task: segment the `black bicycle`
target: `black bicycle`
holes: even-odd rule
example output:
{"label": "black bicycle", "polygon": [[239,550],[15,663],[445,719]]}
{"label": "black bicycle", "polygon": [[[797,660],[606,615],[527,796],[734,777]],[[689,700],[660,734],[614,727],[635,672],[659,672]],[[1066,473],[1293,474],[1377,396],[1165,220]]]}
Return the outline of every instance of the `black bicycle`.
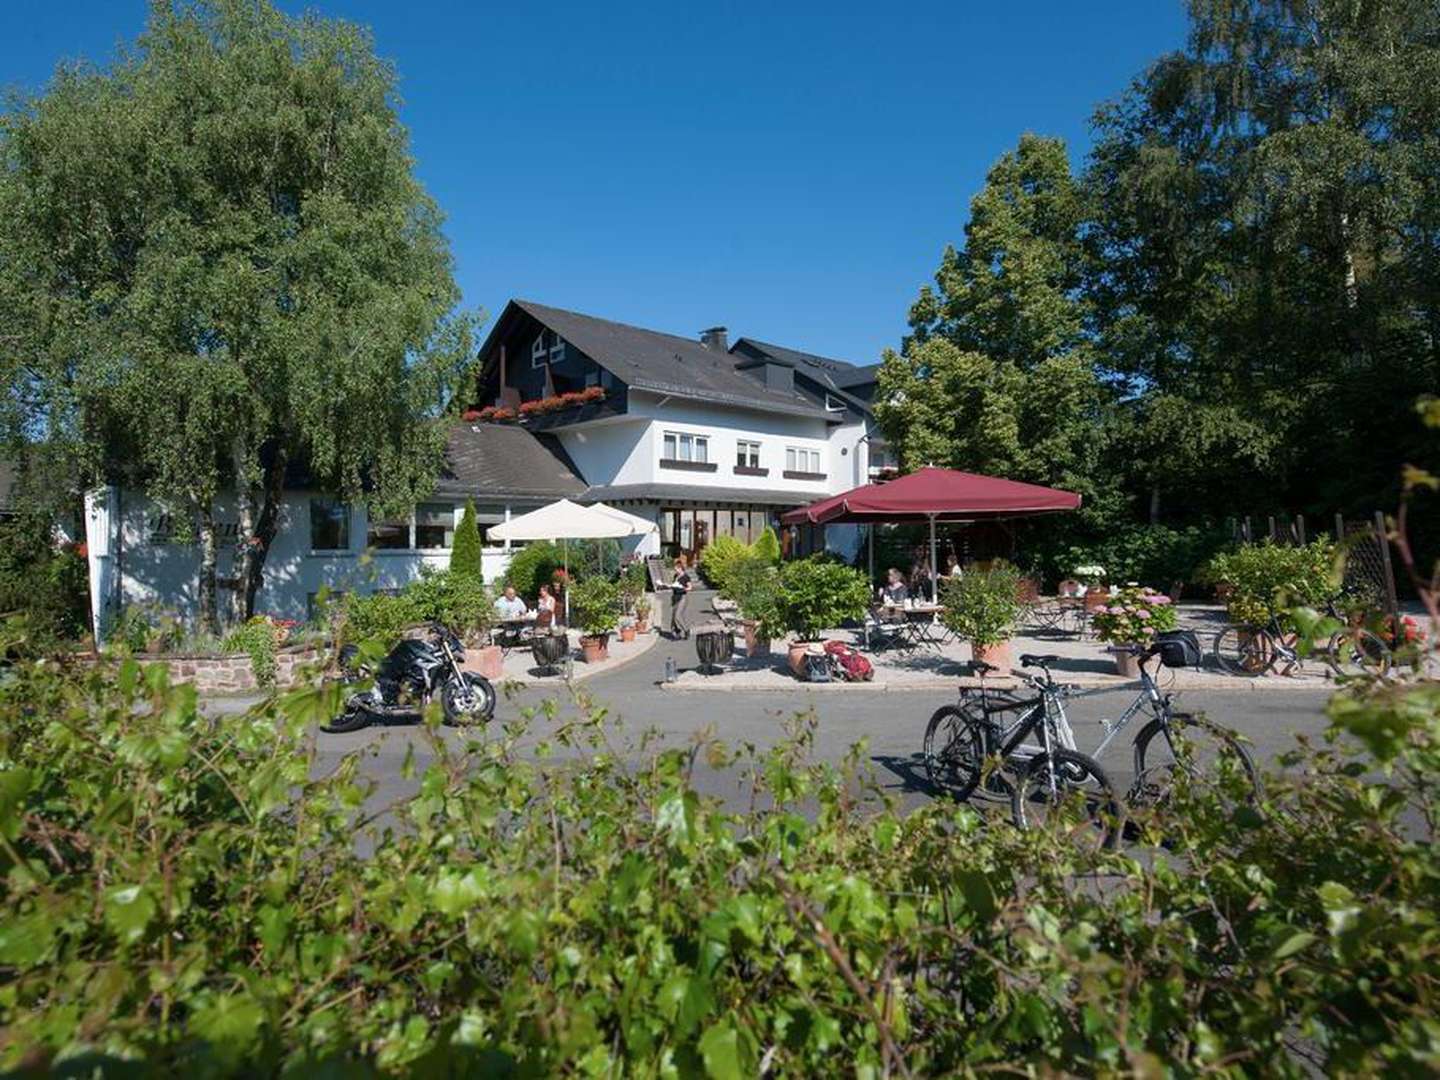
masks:
{"label": "black bicycle", "polygon": [[[924,741],[924,760],[931,785],[961,800],[967,799],[983,785],[986,795],[1010,797],[1012,817],[1017,826],[1026,829],[1056,816],[1081,817],[1108,848],[1118,841],[1123,824],[1122,804],[1108,776],[1093,758],[1075,749],[1060,727],[1064,711],[1054,708],[1071,690],[1056,683],[1047,668],[1057,657],[1021,656],[1021,666],[1040,666],[1044,676],[1020,676],[1038,695],[1027,699],[983,686],[983,677],[999,669],[979,661],[974,666],[983,676],[979,694],[962,693],[960,704],[939,709],[928,724]],[[1038,744],[1025,741],[1038,733]]]}

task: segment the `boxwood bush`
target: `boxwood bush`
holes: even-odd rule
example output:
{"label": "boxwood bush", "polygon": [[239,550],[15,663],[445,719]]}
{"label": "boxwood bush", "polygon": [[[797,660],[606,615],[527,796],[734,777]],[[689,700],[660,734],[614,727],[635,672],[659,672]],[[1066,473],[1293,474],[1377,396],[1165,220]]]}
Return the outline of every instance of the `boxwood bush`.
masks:
{"label": "boxwood bush", "polygon": [[[1352,688],[1329,706],[1337,738],[1322,750],[1298,748],[1287,777],[1270,777],[1260,810],[1238,803],[1233,788],[1182,787],[1165,810],[1139,818],[1121,851],[1096,851],[1073,822],[1023,834],[968,807],[936,800],[905,814],[867,771],[863,745],[838,766],[811,761],[815,717],[792,717],[773,748],[629,738],[611,715],[581,697],[449,740],[431,717],[405,767],[415,794],[381,805],[361,751],[320,764],[313,726],[335,709],[339,688],[302,689],[218,724],[198,711],[194,691],[167,685],[163,668],[126,661],[114,671],[18,664],[0,706],[0,1070],[73,1075],[836,1075],[1026,1074],[1431,1075],[1440,1059],[1440,876],[1433,777],[1440,771],[1440,688],[1433,683]],[[751,785],[727,809],[690,782],[697,758]]]}

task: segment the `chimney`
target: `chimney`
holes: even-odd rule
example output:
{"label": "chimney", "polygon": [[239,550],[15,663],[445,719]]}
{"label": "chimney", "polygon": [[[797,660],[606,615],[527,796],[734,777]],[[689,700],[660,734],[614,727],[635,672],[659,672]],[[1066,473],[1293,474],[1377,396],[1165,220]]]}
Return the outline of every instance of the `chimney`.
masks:
{"label": "chimney", "polygon": [[724,353],[728,351],[727,327],[722,326],[716,326],[700,331],[700,341],[704,347],[713,351]]}

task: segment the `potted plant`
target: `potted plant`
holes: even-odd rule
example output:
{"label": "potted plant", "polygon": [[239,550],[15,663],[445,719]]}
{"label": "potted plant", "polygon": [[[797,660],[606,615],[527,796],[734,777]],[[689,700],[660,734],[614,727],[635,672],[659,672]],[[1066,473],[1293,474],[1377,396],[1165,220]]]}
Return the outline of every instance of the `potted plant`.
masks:
{"label": "potted plant", "polygon": [[619,626],[619,634],[621,642],[632,642],[636,640],[637,632],[635,621],[632,617],[622,617]]}
{"label": "potted plant", "polygon": [[620,591],[617,584],[599,576],[593,576],[579,581],[571,586],[571,614],[581,632],[580,641],[584,662],[591,663],[608,658],[608,642],[610,633],[615,627],[621,611]]}
{"label": "potted plant", "polygon": [[753,555],[734,563],[730,569],[725,594],[738,605],[741,623],[748,657],[769,656],[772,637],[785,633],[776,602],[778,574],[775,568],[762,558]]}
{"label": "potted plant", "polygon": [[1097,564],[1088,564],[1075,567],[1072,571],[1073,576],[1084,585],[1084,608],[1088,613],[1097,610],[1110,594],[1104,583],[1106,572],[1104,567]]}
{"label": "potted plant", "polygon": [[[1092,616],[1092,623],[1099,638],[1113,645],[1148,646],[1158,633],[1174,629],[1177,624],[1177,615],[1170,597],[1148,587],[1129,586],[1123,589]],[[1139,678],[1139,657],[1127,652],[1114,654],[1118,673],[1128,678]]]}
{"label": "potted plant", "polygon": [[[863,619],[869,601],[870,591],[865,576],[860,572],[818,554],[808,559],[791,562],[782,566],[774,601],[776,625],[794,635],[788,658],[791,670],[799,677],[804,674],[804,657],[807,647],[819,639],[824,630],[838,626],[847,621]],[[760,621],[763,628],[767,621],[763,617]]]}
{"label": "potted plant", "polygon": [[[637,558],[625,566],[621,573],[619,584],[624,613],[633,616],[632,629],[643,634],[648,628],[649,606],[647,592],[648,572],[644,562]],[[624,638],[622,633],[622,640],[631,640]]]}
{"label": "potted plant", "polygon": [[1026,606],[1021,599],[1021,575],[1013,565],[997,560],[989,569],[972,571],[959,578],[946,578],[941,580],[941,621],[958,636],[969,642],[975,659],[1006,671],[1011,668],[1010,637]]}

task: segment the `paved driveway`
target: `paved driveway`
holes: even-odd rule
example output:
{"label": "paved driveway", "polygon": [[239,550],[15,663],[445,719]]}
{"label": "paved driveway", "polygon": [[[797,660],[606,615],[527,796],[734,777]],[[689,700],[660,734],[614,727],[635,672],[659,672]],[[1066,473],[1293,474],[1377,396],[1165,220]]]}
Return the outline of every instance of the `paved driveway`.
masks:
{"label": "paved driveway", "polygon": [[[662,642],[630,664],[578,684],[579,690],[624,719],[626,737],[635,741],[644,730],[654,728],[668,745],[684,746],[705,727],[731,744],[750,742],[765,748],[783,740],[785,717],[813,707],[819,719],[815,745],[815,757],[838,763],[856,741],[869,739],[867,756],[880,783],[909,806],[929,799],[918,758],[924,730],[933,710],[956,699],[953,691],[813,691],[798,683],[793,692],[682,693],[657,689],[669,655],[684,669],[696,665],[693,642]],[[1176,698],[1188,711],[1202,711],[1249,737],[1258,758],[1273,766],[1275,756],[1293,747],[1296,734],[1318,735],[1327,726],[1323,711],[1326,694],[1275,689],[1264,691],[1184,691]],[[322,769],[353,749],[367,749],[372,756],[364,768],[381,783],[372,805],[379,806],[410,794],[417,785],[400,777],[401,764],[412,741],[423,758],[428,754],[413,727],[371,728],[348,735],[317,734]],[[1088,750],[1100,741],[1099,718],[1116,716],[1130,701],[1134,692],[1106,691],[1072,701],[1068,708],[1079,746]],[[527,686],[500,700],[496,722],[516,717],[522,707],[558,698],[562,716],[575,714],[563,683],[550,688]],[[1132,776],[1128,750],[1138,724],[1117,739],[1101,760],[1118,786],[1127,786]],[[717,774],[702,765],[695,779],[701,790],[731,799],[740,797],[735,774]],[[538,715],[526,740],[531,744],[546,736],[550,722]],[[236,708],[243,702],[214,703],[209,708]]]}

